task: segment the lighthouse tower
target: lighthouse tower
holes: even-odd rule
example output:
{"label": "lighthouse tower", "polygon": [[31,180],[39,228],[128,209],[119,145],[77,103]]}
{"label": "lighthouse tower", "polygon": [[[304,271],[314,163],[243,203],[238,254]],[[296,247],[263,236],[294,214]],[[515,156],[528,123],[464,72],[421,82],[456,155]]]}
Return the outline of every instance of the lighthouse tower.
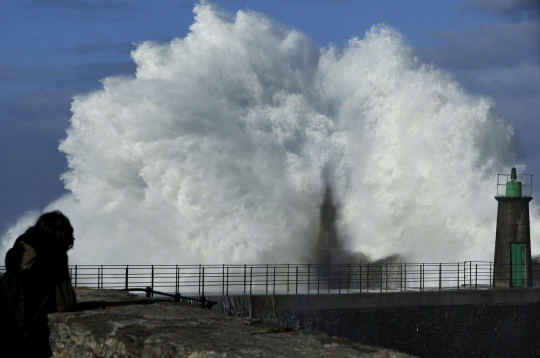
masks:
{"label": "lighthouse tower", "polygon": [[[517,174],[516,169],[512,167],[511,174],[498,174],[497,185],[497,194],[496,198],[498,204],[493,282],[493,288],[509,288],[532,287],[531,247],[529,219],[529,203],[532,199],[532,175],[526,174]],[[499,188],[503,189],[504,195],[499,195]],[[528,195],[523,195],[522,191],[526,191]]]}

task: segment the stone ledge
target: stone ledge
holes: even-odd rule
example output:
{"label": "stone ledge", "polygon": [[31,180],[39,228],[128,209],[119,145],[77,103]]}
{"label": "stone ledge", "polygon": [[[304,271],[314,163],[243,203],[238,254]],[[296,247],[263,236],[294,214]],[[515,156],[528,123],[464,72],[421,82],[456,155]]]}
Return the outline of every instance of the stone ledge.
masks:
{"label": "stone ledge", "polygon": [[211,310],[157,299],[147,299],[119,291],[85,289],[77,288],[77,295],[82,307],[86,305],[88,309],[80,311],[49,314],[49,321],[53,357],[121,357],[189,357],[193,358],[212,357],[337,357],[404,358],[410,355],[381,348],[366,346],[349,340],[331,337],[321,332],[294,331],[285,332],[276,325],[264,323],[254,319],[228,316]]}

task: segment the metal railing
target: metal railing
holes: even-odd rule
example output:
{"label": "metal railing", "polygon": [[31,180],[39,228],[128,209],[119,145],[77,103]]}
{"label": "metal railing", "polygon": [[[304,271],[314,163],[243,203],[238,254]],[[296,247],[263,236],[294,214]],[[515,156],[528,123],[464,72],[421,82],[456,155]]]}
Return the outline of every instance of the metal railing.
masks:
{"label": "metal railing", "polygon": [[73,286],[84,286],[101,289],[114,289],[133,290],[149,287],[153,290],[203,297],[207,295],[256,294],[329,294],[385,292],[492,289],[494,275],[499,280],[508,280],[508,287],[540,285],[540,263],[535,263],[528,267],[524,265],[513,265],[523,274],[516,279],[512,275],[510,266],[497,269],[504,272],[495,273],[493,263],[482,261],[467,261],[456,263],[382,263],[327,265],[313,264],[250,265],[71,265],[69,269]]}
{"label": "metal railing", "polygon": [[[523,196],[528,197],[532,196],[532,179],[533,175],[529,174],[517,174],[517,181],[521,183],[521,185]],[[506,186],[510,179],[512,174],[497,174],[497,189],[496,196],[504,196],[506,193]]]}
{"label": "metal railing", "polygon": [[190,301],[190,304],[194,302],[199,305],[203,308],[209,309],[213,306],[217,304],[217,302],[208,299],[204,296],[199,297],[190,297],[184,296],[177,292],[173,294],[154,290],[154,289],[149,286],[143,289],[141,288],[132,288],[128,290],[135,292],[145,292],[147,298],[154,297],[154,295],[167,297],[171,298],[175,302],[179,302],[182,300]]}

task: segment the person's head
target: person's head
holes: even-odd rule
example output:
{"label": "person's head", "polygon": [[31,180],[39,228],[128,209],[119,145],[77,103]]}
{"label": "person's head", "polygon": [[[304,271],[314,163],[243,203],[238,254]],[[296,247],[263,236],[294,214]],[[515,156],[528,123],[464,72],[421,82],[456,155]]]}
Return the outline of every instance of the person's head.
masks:
{"label": "person's head", "polygon": [[73,233],[74,231],[68,218],[59,211],[56,210],[42,214],[38,219],[35,225],[31,229],[39,231],[49,237],[57,239],[60,244],[67,250],[72,249],[74,241]]}

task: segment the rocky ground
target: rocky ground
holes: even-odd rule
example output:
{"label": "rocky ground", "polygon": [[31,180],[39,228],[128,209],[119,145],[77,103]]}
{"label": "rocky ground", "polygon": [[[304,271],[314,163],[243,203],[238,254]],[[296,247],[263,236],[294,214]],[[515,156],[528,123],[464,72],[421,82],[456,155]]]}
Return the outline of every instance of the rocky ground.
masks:
{"label": "rocky ground", "polygon": [[81,310],[65,313],[54,313],[49,315],[49,325],[51,329],[51,345],[54,357],[146,357],[188,357],[192,358],[213,357],[385,357],[403,358],[412,356],[385,349],[366,346],[350,341],[329,336],[320,332],[292,331],[270,324],[262,323],[256,320],[229,316],[210,310],[185,304],[144,298],[120,291],[77,288],[77,294]]}

